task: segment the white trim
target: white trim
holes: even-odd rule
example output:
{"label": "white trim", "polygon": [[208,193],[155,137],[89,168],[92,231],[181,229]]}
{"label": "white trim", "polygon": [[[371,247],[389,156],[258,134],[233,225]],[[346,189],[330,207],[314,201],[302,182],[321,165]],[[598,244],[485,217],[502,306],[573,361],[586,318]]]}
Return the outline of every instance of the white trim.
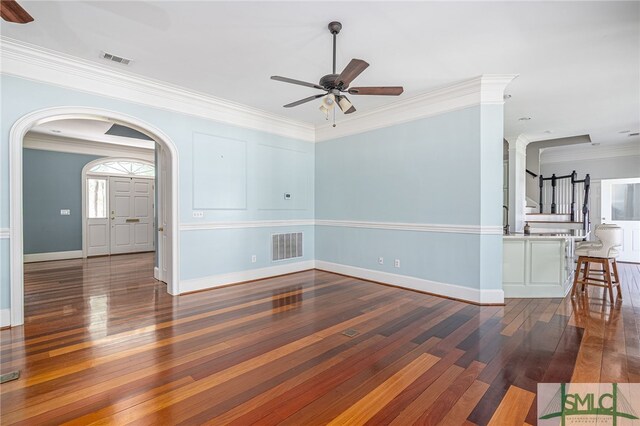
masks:
{"label": "white trim", "polygon": [[73,259],[82,258],[83,254],[82,250],[74,250],[72,251],[50,252],[45,253],[25,254],[24,257],[24,263],[28,263],[37,262],[58,260]]}
{"label": "white trim", "polygon": [[89,61],[5,37],[0,37],[0,49],[2,53],[2,72],[8,74],[91,93],[146,105],[157,108],[204,118],[233,125],[306,141],[315,141],[315,129],[312,124],[301,122],[244,105],[122,71],[104,67]]}
{"label": "white trim", "polygon": [[584,144],[571,145],[566,147],[550,148],[545,148],[541,150],[540,163],[544,164],[566,162],[581,161],[594,159],[611,158],[633,156],[640,156],[640,144],[634,143],[632,144],[624,144],[608,146],[596,146]]}
{"label": "white trim", "polygon": [[518,74],[487,74],[456,83],[409,98],[403,98],[379,108],[366,112],[360,112],[352,117],[343,117],[335,129],[328,124],[316,126],[311,123],[299,121],[244,105],[130,73],[105,67],[90,61],[5,37],[0,37],[0,48],[2,56],[1,72],[7,74],[86,92],[225,123],[301,140],[314,142],[332,139],[407,122],[476,105],[503,104],[503,93],[506,86]]}
{"label": "white trim", "polygon": [[414,277],[361,268],[348,265],[334,263],[316,260],[315,265],[316,269],[347,275],[362,279],[374,281],[401,287],[430,293],[441,296],[482,304],[500,304],[504,303],[504,293],[502,289],[481,290],[453,284],[443,283],[428,280]]}
{"label": "white trim", "polygon": [[122,145],[108,144],[108,143],[61,137],[49,136],[30,132],[24,137],[23,148],[79,154],[98,155],[108,157],[123,157],[134,158],[138,160],[154,161],[154,149],[139,148]]}
{"label": "white trim", "polygon": [[8,228],[0,228],[0,239],[9,239],[10,237],[10,229]]}
{"label": "white trim", "polygon": [[359,221],[317,220],[305,219],[303,220],[278,220],[256,221],[205,222],[183,223],[180,226],[180,231],[230,229],[261,228],[298,226],[323,226],[357,228],[378,229],[423,232],[452,233],[488,235],[502,235],[503,231],[502,227],[498,225],[492,226],[415,223],[381,222]]}
{"label": "white trim", "polygon": [[503,231],[501,226],[460,225],[450,224],[406,223],[384,222],[352,221],[324,220],[316,220],[314,224],[321,226],[360,228],[409,231],[424,232],[453,233],[489,235],[502,235]]}
{"label": "white trim", "polygon": [[170,151],[171,173],[171,199],[170,203],[172,239],[171,253],[172,273],[167,287],[167,291],[173,295],[180,294],[179,281],[179,227],[178,223],[179,213],[179,161],[177,148],[169,137],[159,129],[143,121],[128,115],[99,108],[76,106],[47,108],[30,113],[17,120],[13,125],[10,131],[9,145],[10,209],[10,252],[11,326],[24,324],[23,244],[22,159],[24,137],[29,130],[36,125],[55,120],[71,118],[81,118],[94,119],[98,117],[105,117],[114,122],[123,124],[147,134],[153,135],[153,139]]}
{"label": "white trim", "polygon": [[182,292],[188,292],[214,288],[220,286],[239,283],[249,281],[263,279],[280,275],[314,269],[316,263],[312,260],[299,262],[281,264],[274,266],[235,272],[228,273],[180,281],[180,287]]}
{"label": "white trim", "polygon": [[503,105],[504,88],[518,75],[514,74],[489,74],[452,84],[445,87],[412,97],[399,100],[367,112],[360,112],[347,118],[343,117],[338,126],[334,128],[331,124],[317,125],[315,137],[316,142],[333,139],[412,121],[481,104],[486,105]]}
{"label": "white trim", "polygon": [[219,222],[182,223],[180,226],[180,231],[208,230],[225,229],[263,228],[268,227],[304,226],[313,226],[316,222],[310,218],[305,220],[278,220],[256,221]]}
{"label": "white trim", "polygon": [[4,309],[0,309],[0,327],[7,327],[11,325],[11,310],[6,308]]}
{"label": "white trim", "polygon": [[153,272],[154,279],[160,281],[160,271],[158,267],[156,266],[154,266],[154,274]]}

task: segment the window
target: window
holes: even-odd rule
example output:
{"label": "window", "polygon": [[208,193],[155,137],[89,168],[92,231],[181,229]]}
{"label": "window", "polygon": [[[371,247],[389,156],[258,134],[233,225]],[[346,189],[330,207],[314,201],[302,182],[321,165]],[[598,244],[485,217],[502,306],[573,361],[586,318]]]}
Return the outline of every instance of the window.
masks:
{"label": "window", "polygon": [[88,178],[87,183],[88,201],[87,218],[94,219],[107,218],[107,204],[106,179]]}
{"label": "window", "polygon": [[612,185],[612,202],[611,206],[612,220],[617,221],[640,221],[640,183],[630,183],[628,184],[616,184]]}
{"label": "window", "polygon": [[107,161],[96,165],[89,170],[89,173],[95,173],[116,174],[140,176],[147,176],[151,177],[155,176],[155,166],[133,161]]}

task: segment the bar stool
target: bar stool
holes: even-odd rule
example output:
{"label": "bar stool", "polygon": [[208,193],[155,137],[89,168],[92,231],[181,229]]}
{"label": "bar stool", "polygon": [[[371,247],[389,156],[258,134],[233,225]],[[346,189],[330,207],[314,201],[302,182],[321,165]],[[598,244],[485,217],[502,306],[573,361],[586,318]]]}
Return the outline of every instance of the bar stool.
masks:
{"label": "bar stool", "polygon": [[[607,224],[597,225],[594,232],[598,241],[581,242],[576,244],[575,253],[578,257],[575,273],[572,291],[572,298],[576,293],[580,284],[581,290],[585,291],[585,286],[592,285],[608,289],[609,297],[612,304],[614,302],[613,287],[616,286],[618,298],[622,297],[621,289],[616,260],[619,254],[618,248],[622,246],[622,229],[616,225]],[[591,264],[600,264],[603,270],[594,270]]]}

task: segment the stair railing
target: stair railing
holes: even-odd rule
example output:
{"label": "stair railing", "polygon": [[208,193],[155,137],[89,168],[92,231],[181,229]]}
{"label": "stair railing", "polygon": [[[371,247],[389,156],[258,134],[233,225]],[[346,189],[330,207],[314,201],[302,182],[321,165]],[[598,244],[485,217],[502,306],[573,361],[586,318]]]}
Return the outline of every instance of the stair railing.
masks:
{"label": "stair railing", "polygon": [[554,174],[550,177],[545,177],[539,174],[539,213],[545,213],[545,209],[550,203],[550,214],[569,214],[572,222],[577,221],[578,215],[578,211],[577,206],[581,205],[581,217],[585,232],[589,230],[589,213],[590,175],[586,174],[584,179],[578,180],[575,169],[571,174],[560,176]]}

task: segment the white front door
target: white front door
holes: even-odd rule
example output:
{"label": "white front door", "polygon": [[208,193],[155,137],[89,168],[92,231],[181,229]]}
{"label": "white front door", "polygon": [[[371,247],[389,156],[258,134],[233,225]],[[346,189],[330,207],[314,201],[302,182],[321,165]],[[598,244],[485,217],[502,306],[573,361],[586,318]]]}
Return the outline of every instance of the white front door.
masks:
{"label": "white front door", "polygon": [[620,255],[618,258],[619,261],[640,263],[640,178],[603,180],[601,184],[601,205],[602,223],[609,223],[619,225],[623,230],[623,244]]}
{"label": "white front door", "polygon": [[110,211],[110,229],[110,254],[140,252],[154,250],[153,220],[154,216],[153,209],[153,179],[126,177],[109,177]]}

